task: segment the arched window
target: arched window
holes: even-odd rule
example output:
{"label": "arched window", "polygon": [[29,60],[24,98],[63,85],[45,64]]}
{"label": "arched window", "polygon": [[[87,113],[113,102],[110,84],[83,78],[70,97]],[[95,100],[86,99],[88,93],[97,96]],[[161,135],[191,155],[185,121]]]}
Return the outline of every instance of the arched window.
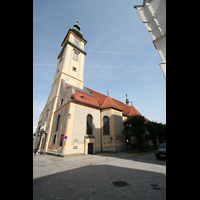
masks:
{"label": "arched window", "polygon": [[48,118],[50,109],[49,108],[46,112],[46,120],[44,121],[48,121]]}
{"label": "arched window", "polygon": [[61,140],[62,136],[64,140],[64,134],[62,134],[60,138],[60,146],[62,146],[63,142],[63,140]]}
{"label": "arched window", "polygon": [[91,114],[87,115],[87,135],[92,135],[92,124],[93,124],[92,120],[93,120],[91,115],[89,115]]}
{"label": "arched window", "polygon": [[55,144],[56,140],[56,135],[55,133],[53,140],[53,144]]}
{"label": "arched window", "polygon": [[61,99],[61,102],[60,107],[63,103],[63,99]]}
{"label": "arched window", "polygon": [[59,122],[60,118],[60,114],[59,113],[57,120],[56,130],[54,131],[58,131]]}
{"label": "arched window", "polygon": [[38,130],[38,137],[40,135],[40,131],[41,125]]}
{"label": "arched window", "polygon": [[47,133],[45,133],[44,145],[45,145],[47,136]]}
{"label": "arched window", "polygon": [[110,135],[110,131],[109,118],[106,116],[104,116],[103,119],[103,135]]}

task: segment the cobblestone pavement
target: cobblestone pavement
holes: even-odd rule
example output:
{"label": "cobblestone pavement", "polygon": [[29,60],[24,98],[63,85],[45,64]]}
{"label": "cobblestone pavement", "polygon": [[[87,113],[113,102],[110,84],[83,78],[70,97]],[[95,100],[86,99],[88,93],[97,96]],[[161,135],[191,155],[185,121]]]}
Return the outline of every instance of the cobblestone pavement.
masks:
{"label": "cobblestone pavement", "polygon": [[[101,153],[93,155],[85,155],[61,157],[56,157],[48,155],[44,156],[33,156],[33,200],[46,200],[57,199],[64,200],[62,199],[71,200],[100,200],[111,199],[115,200],[119,199],[144,200],[166,200],[166,160],[157,160],[153,152],[142,154],[136,154],[125,152],[121,152],[120,154],[114,153]],[[123,187],[119,187],[112,184],[116,181],[123,181],[127,183],[127,185]]]}

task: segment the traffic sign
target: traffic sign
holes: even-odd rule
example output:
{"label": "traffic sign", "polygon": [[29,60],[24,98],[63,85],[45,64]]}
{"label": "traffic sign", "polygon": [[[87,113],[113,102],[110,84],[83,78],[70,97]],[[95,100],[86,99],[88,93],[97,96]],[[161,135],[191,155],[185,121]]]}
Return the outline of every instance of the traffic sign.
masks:
{"label": "traffic sign", "polygon": [[117,140],[119,140],[119,137],[117,137]]}
{"label": "traffic sign", "polygon": [[63,141],[64,137],[61,137],[61,141]]}
{"label": "traffic sign", "polygon": [[67,139],[67,136],[65,136],[64,139]]}

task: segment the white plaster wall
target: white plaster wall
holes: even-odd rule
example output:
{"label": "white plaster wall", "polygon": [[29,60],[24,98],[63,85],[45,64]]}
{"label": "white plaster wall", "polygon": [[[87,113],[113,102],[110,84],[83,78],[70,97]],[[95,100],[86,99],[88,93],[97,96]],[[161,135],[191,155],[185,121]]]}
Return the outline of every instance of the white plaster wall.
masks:
{"label": "white plaster wall", "polygon": [[153,39],[153,44],[154,42],[155,47],[158,51],[163,63],[160,65],[162,70],[165,77],[166,79],[166,0],[155,0],[147,1],[143,0],[143,5],[138,5],[134,6],[137,10],[141,19],[141,21],[146,24],[145,25],[147,29],[150,33]]}
{"label": "white plaster wall", "polygon": [[93,119],[93,128],[92,133],[93,131],[93,136],[95,136],[95,142],[96,144],[100,144],[100,110],[95,109],[88,107],[76,104],[74,104],[74,112],[72,118],[73,116],[73,121],[72,138],[72,142],[74,139],[78,139],[78,144],[84,144],[84,136],[86,135],[87,123],[87,116],[88,114],[92,115]]}

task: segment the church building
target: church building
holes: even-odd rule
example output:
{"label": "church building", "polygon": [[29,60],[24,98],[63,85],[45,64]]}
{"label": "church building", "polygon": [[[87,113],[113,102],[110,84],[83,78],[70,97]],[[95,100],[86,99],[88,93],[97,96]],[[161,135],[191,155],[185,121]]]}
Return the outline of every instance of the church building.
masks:
{"label": "church building", "polygon": [[34,148],[43,148],[46,152],[46,153],[64,156],[71,154],[93,154],[97,152],[118,152],[118,147],[120,151],[127,150],[127,140],[130,144],[134,142],[133,138],[127,138],[122,134],[123,126],[122,122],[130,116],[141,115],[133,105],[129,106],[129,102],[126,96],[126,103],[121,102],[107,95],[102,94],[94,90],[84,86],[84,64],[86,53],[84,49],[87,42],[84,38],[77,21],[75,25],[68,31],[61,45],[62,49],[58,56],[58,62],[51,90],[48,99],[39,119],[34,141]]}

